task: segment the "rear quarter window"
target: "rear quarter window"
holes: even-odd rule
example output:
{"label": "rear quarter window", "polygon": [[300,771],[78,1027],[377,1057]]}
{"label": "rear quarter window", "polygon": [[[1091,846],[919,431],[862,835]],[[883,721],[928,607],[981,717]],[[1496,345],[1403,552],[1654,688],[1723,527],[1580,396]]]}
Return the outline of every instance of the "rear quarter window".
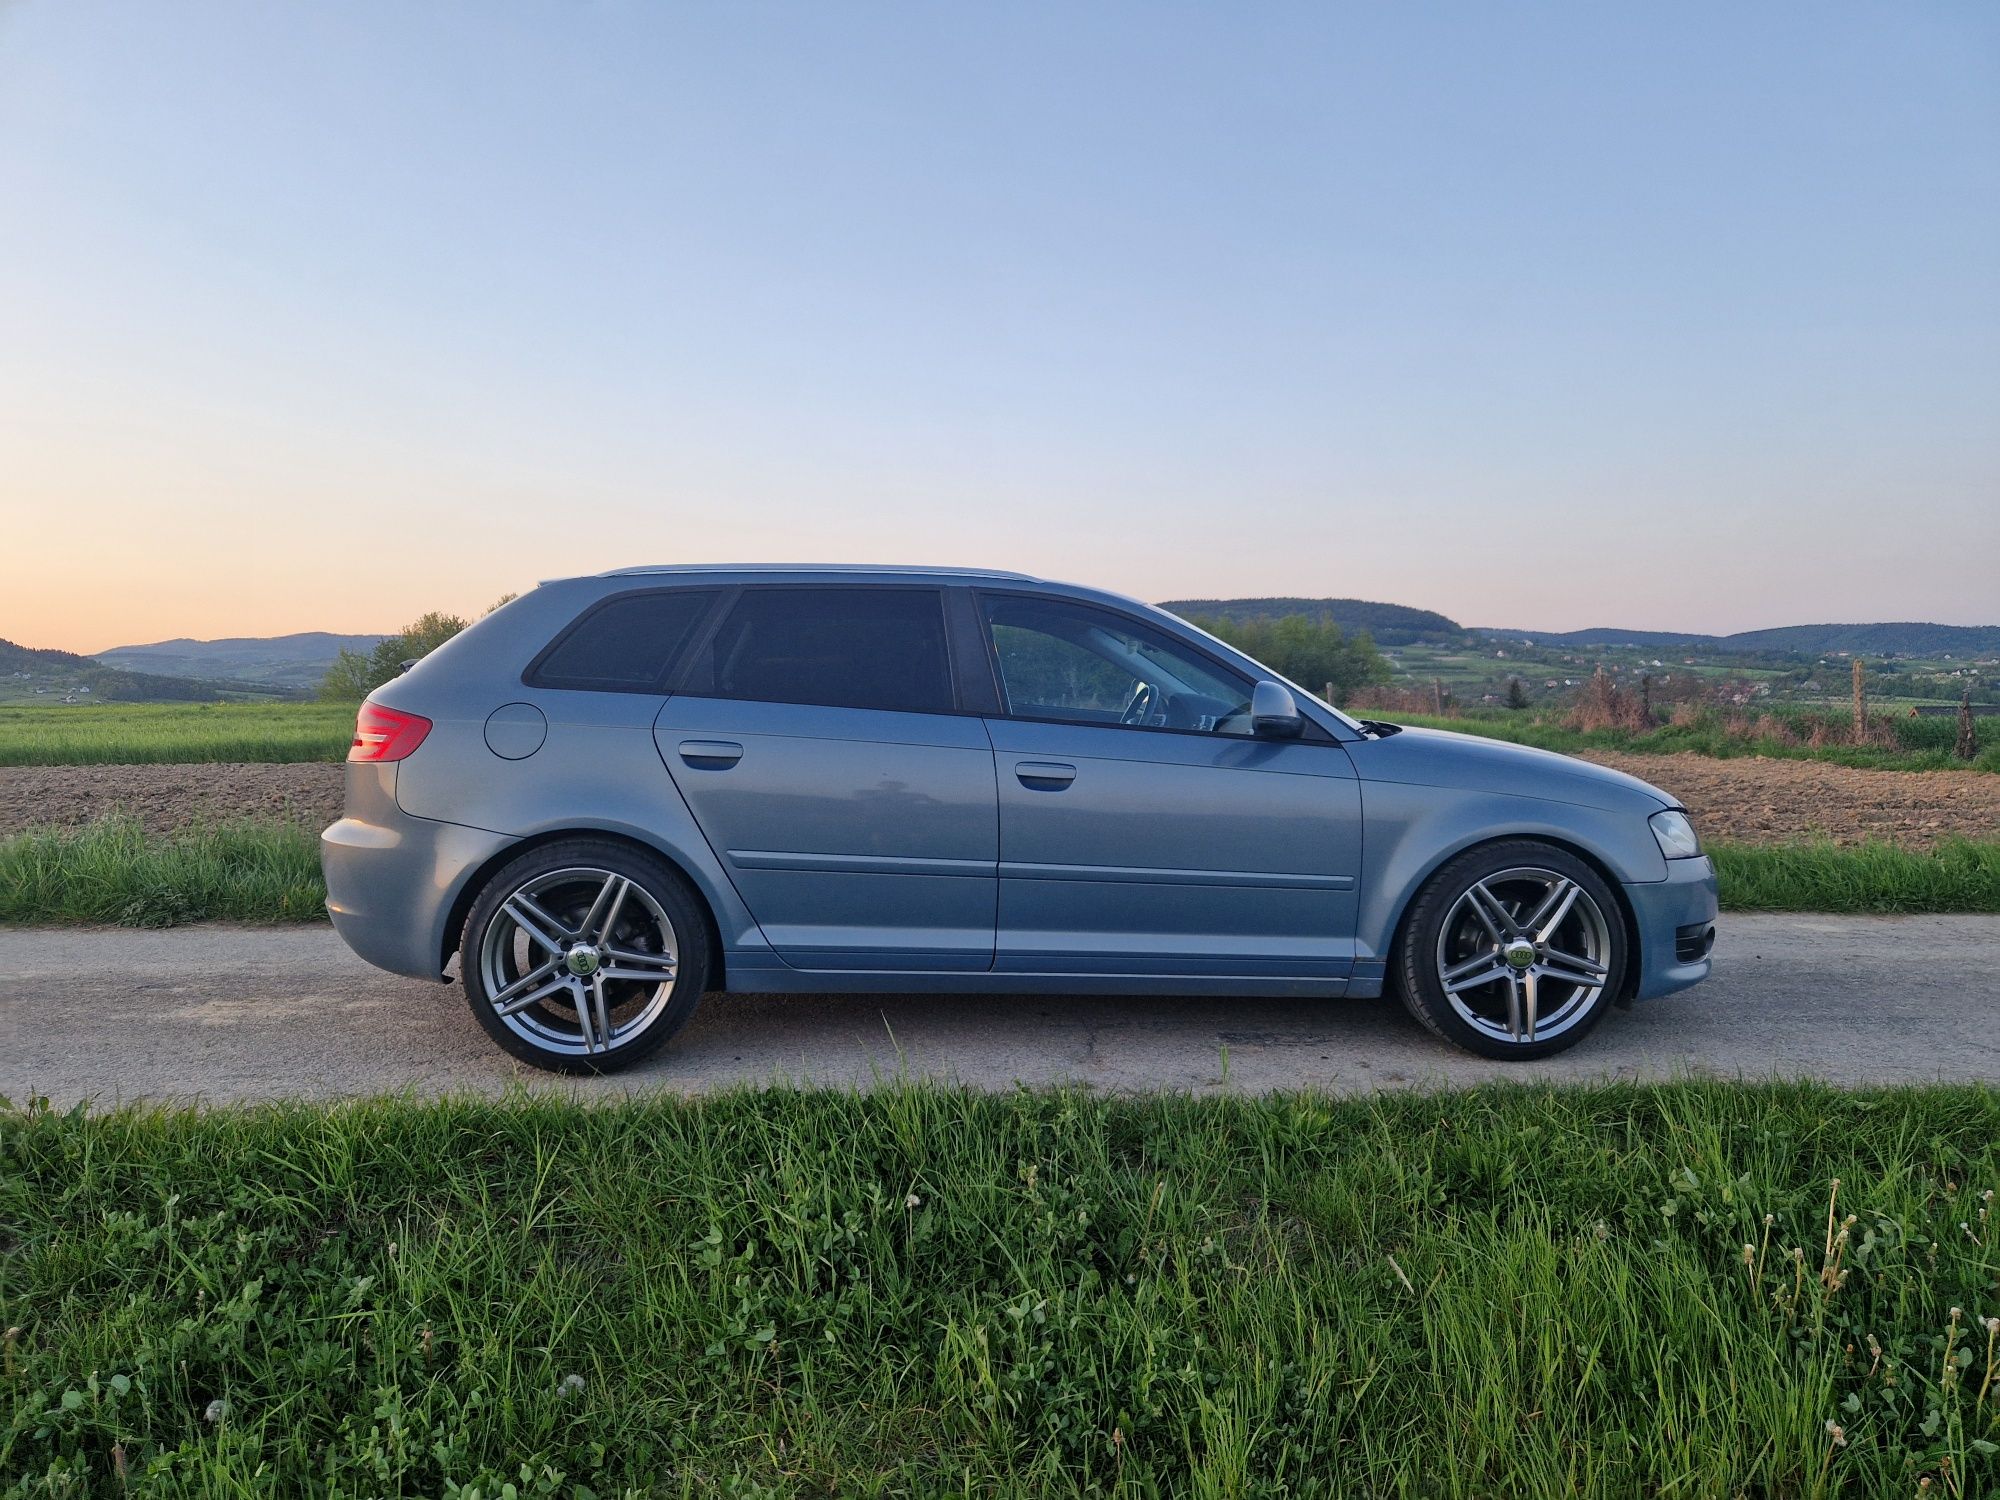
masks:
{"label": "rear quarter window", "polygon": [[689,671],[685,691],[734,699],[906,712],[949,713],[955,709],[941,594],[924,588],[804,586],[745,589]]}
{"label": "rear quarter window", "polygon": [[596,605],[572,622],[533,663],[523,679],[531,686],[560,689],[635,692],[666,692],[674,666],[717,597],[716,590],[659,590],[615,596]]}

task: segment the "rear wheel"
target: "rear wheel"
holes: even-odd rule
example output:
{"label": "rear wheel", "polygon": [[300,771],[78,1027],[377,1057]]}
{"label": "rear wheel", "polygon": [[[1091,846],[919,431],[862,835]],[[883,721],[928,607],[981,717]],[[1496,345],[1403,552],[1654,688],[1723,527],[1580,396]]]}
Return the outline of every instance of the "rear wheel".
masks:
{"label": "rear wheel", "polygon": [[1442,868],[1421,891],[1404,926],[1397,956],[1399,986],[1407,1006],[1429,1029],[1463,1047],[1489,1057],[1533,1059],[1573,1047],[1596,1024],[1621,989],[1627,960],[1625,932],[1615,895],[1593,868],[1564,849],[1519,839],[1470,850]]}
{"label": "rear wheel", "polygon": [[494,877],[470,911],[460,951],[464,987],[474,1015],[489,1035],[510,1054],[540,1067],[560,1072],[610,1072],[630,1065],[656,1052],[692,1015],[705,986],[710,957],[707,930],[697,898],[680,876],[660,861],[623,845],[597,840],[573,840],[543,846],[508,864]]}

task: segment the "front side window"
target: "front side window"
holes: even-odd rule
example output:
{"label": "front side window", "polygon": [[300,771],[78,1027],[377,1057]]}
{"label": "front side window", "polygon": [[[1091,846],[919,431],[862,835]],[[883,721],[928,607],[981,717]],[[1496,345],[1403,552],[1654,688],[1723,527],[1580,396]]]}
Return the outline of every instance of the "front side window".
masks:
{"label": "front side window", "polygon": [[689,689],[727,698],[909,712],[950,713],[954,708],[941,595],[934,590],[866,587],[778,588],[746,589],[724,618],[700,666],[705,685]]}
{"label": "front side window", "polygon": [[538,687],[603,691],[664,692],[666,675],[717,596],[714,590],[675,589],[638,592],[611,598],[584,614],[546,651],[528,675],[529,683]]}
{"label": "front side window", "polygon": [[1162,633],[1113,612],[1064,600],[1018,596],[985,596],[983,606],[990,629],[1008,713],[1020,717],[1249,736],[1254,732],[1249,711],[1250,683]]}

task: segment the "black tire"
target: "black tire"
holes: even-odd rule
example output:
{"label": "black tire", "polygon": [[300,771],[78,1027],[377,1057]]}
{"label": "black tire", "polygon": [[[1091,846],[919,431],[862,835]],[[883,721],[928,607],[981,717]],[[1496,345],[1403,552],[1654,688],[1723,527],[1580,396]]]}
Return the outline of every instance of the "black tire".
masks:
{"label": "black tire", "polygon": [[[619,1071],[654,1055],[694,1014],[711,972],[712,954],[705,906],[683,877],[658,858],[619,842],[579,837],[541,846],[510,862],[491,878],[469,911],[460,946],[462,983],[475,1019],[501,1048],[524,1062],[555,1072],[595,1074]],[[671,961],[671,979],[614,978],[616,959],[592,958],[592,978],[580,978],[559,951],[579,945],[628,953],[634,973],[661,974]],[[499,1013],[493,1001],[494,986],[511,980],[530,985],[514,1022]],[[581,925],[600,909],[615,923],[610,934],[583,944]],[[591,1049],[598,1013],[592,1003],[592,980],[604,998],[607,1042]],[[524,926],[516,914],[522,894],[554,922]],[[605,893],[604,906],[578,913],[595,888]],[[530,963],[554,970],[547,980],[531,984]],[[533,992],[562,985],[544,1000],[533,1000]]]}
{"label": "black tire", "polygon": [[[1468,850],[1439,869],[1418,893],[1406,917],[1393,955],[1392,973],[1406,1008],[1433,1033],[1467,1050],[1493,1059],[1528,1060],[1563,1052],[1586,1037],[1621,993],[1627,971],[1628,945],[1622,909],[1612,888],[1589,864],[1564,849],[1535,840],[1516,838]],[[1505,968],[1506,916],[1518,923],[1533,913],[1505,901],[1506,891],[1533,890],[1525,877],[1508,882],[1506,875],[1534,870],[1572,882],[1596,906],[1597,922],[1580,900],[1572,906],[1578,926],[1563,931],[1587,932],[1591,944],[1603,949],[1591,962],[1605,972],[1594,986],[1551,978],[1539,961],[1531,965],[1539,986],[1547,985],[1571,1004],[1555,1034],[1537,1034],[1535,1041],[1513,1040],[1505,1028],[1495,1035],[1512,977],[1464,990],[1459,999],[1477,1014],[1484,1006],[1497,1012],[1484,1028],[1467,1020],[1454,1005],[1441,973],[1453,944],[1462,964],[1475,965],[1486,936],[1468,924],[1482,920],[1475,909],[1459,907],[1476,885],[1502,876],[1491,889],[1502,893],[1500,931],[1493,934],[1494,967]],[[1446,921],[1454,923],[1451,937],[1445,938]],[[1512,973],[1525,980],[1526,968]]]}

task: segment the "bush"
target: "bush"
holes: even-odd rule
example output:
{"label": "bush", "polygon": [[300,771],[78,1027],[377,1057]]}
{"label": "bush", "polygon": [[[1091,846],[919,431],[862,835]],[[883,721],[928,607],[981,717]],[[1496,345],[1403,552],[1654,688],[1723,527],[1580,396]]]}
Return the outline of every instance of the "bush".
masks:
{"label": "bush", "polygon": [[1365,632],[1348,637],[1331,620],[1289,615],[1274,619],[1265,616],[1247,620],[1204,618],[1192,622],[1315,694],[1331,690],[1334,703],[1343,705],[1361,688],[1388,680],[1391,668]]}
{"label": "bush", "polygon": [[343,649],[321,683],[317,696],[326,701],[358,702],[377,687],[399,675],[409,661],[423,657],[466,628],[469,622],[458,616],[432,610],[395,635],[382,641],[366,655]]}

